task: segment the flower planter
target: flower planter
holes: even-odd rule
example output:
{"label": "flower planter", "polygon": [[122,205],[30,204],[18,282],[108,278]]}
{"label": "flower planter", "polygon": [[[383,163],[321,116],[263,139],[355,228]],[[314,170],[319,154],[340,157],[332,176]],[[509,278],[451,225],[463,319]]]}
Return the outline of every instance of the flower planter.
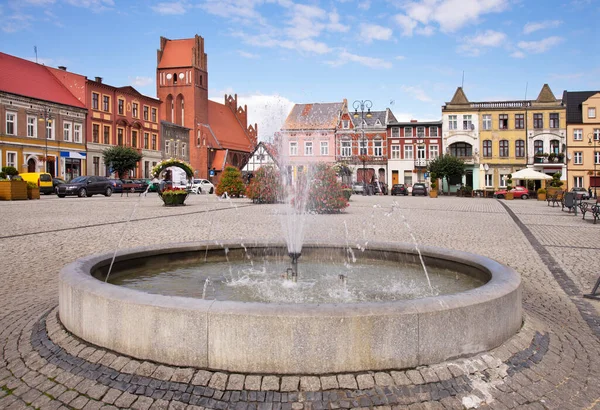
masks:
{"label": "flower planter", "polygon": [[28,200],[27,191],[27,182],[23,181],[0,181],[0,200]]}
{"label": "flower planter", "polygon": [[546,194],[544,193],[538,193],[537,196],[537,200],[540,201],[545,201],[546,199]]}
{"label": "flower planter", "polygon": [[29,188],[28,186],[27,191],[27,198],[30,199],[40,199],[40,189],[38,188]]}
{"label": "flower planter", "polygon": [[431,190],[429,193],[430,198],[437,198],[438,196],[438,191],[436,190]]}
{"label": "flower planter", "polygon": [[187,193],[183,194],[177,194],[171,195],[167,194],[165,195],[161,195],[161,199],[163,200],[165,206],[183,206],[185,205],[185,201],[188,195]]}
{"label": "flower planter", "polygon": [[507,192],[505,198],[507,200],[513,200],[514,198],[514,194],[511,192]]}

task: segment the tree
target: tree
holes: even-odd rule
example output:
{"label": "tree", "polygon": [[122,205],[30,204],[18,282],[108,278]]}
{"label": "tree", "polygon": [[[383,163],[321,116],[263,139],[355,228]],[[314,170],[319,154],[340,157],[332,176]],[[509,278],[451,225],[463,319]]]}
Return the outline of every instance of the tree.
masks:
{"label": "tree", "polygon": [[307,210],[321,214],[328,213],[338,213],[348,206],[348,200],[344,195],[341,183],[337,179],[336,171],[330,166],[324,163],[319,163],[312,166],[310,170],[309,189],[308,193]]}
{"label": "tree", "polygon": [[446,154],[431,161],[428,166],[428,170],[431,174],[435,174],[437,178],[446,179],[447,182],[453,177],[461,176],[465,174],[465,165],[464,161],[458,158],[448,154]]}
{"label": "tree", "polygon": [[279,201],[283,198],[283,190],[280,173],[274,166],[261,166],[255,173],[247,189],[246,194],[248,198],[253,200],[256,203],[275,203]]}
{"label": "tree", "polygon": [[103,152],[104,162],[106,164],[116,172],[119,178],[125,178],[128,172],[135,169],[138,162],[142,159],[142,155],[135,149],[131,147],[116,146],[105,149]]}
{"label": "tree", "polygon": [[245,193],[245,186],[242,177],[241,172],[236,168],[232,166],[227,166],[224,171],[218,184],[216,188],[216,194],[219,196],[223,195],[223,193],[227,192],[228,196],[235,197],[239,197]]}

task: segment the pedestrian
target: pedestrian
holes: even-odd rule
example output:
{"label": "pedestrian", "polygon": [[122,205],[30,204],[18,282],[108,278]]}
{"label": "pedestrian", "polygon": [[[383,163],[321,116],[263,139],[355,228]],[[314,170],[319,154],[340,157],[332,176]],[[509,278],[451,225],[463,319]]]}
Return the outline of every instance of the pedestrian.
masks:
{"label": "pedestrian", "polygon": [[588,189],[588,198],[592,198],[592,193],[591,186],[589,186]]}

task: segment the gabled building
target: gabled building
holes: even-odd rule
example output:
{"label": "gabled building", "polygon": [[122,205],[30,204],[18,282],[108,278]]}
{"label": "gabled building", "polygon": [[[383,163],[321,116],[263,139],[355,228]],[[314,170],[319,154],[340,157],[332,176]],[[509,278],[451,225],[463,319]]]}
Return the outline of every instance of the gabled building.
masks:
{"label": "gabled building", "polygon": [[177,124],[189,128],[189,158],[196,178],[210,179],[216,183],[226,164],[242,169],[257,144],[257,125],[247,126],[247,107],[238,107],[237,96],[226,95],[224,105],[208,100],[208,66],[207,55],[204,51],[204,39],[196,34],[195,38],[172,40],[161,37],[160,48],[157,52],[157,95],[163,103],[159,116],[161,120]]}
{"label": "gabled building", "polygon": [[429,162],[434,159],[438,158],[442,150],[442,121],[422,121],[412,120],[408,122],[392,122],[388,124],[388,142],[390,147],[388,161],[389,171],[387,184],[391,185],[401,183],[411,187],[414,182],[426,182],[425,176]]}
{"label": "gabled building", "polygon": [[[49,172],[52,176],[70,179],[86,173],[86,122],[87,110],[84,103],[73,95],[73,91],[61,83],[52,73],[52,69],[42,65],[6,54],[0,52],[0,166],[13,166],[20,172]],[[79,76],[77,91],[83,94],[85,87],[85,77]]]}
{"label": "gabled building", "polygon": [[253,177],[254,173],[263,166],[271,166],[277,169],[279,168],[274,145],[263,142],[259,142],[254,151],[251,155],[247,163],[242,169],[242,173],[248,180]]}
{"label": "gabled building", "polygon": [[591,188],[593,195],[597,196],[600,192],[600,91],[580,91],[576,92],[566,91],[563,94],[563,100],[567,108],[566,116],[567,130],[567,181],[566,188],[580,187]]}

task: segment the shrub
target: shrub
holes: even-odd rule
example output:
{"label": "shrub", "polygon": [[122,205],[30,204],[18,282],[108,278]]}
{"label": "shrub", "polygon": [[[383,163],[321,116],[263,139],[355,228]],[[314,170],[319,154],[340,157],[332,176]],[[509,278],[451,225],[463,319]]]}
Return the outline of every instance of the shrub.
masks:
{"label": "shrub", "polygon": [[541,188],[537,190],[537,194],[546,194],[546,190],[543,188]]}
{"label": "shrub", "polygon": [[553,174],[552,179],[550,182],[550,186],[553,187],[559,188],[565,183],[560,179],[562,175],[560,172],[555,172],[557,173]]}
{"label": "shrub", "polygon": [[512,189],[512,185],[513,181],[512,178],[512,174],[508,174],[507,177],[506,181],[507,187],[506,186],[508,192],[509,191]]}
{"label": "shrub", "polygon": [[473,187],[472,189],[472,187],[467,185],[467,186],[464,187],[464,192],[466,196],[472,196]]}
{"label": "shrub", "polygon": [[15,176],[19,174],[18,170],[14,167],[10,166],[4,166],[6,167],[2,167],[2,172],[5,174],[9,177],[11,177]]}
{"label": "shrub", "polygon": [[343,188],[342,191],[343,194],[346,199],[347,200],[349,201],[351,197],[352,193],[352,189],[350,188]]}
{"label": "shrub", "polygon": [[246,190],[246,196],[254,201],[254,203],[275,203],[281,200],[283,196],[283,189],[281,181],[281,174],[274,166],[263,166],[256,171],[251,181]]}
{"label": "shrub", "polygon": [[307,205],[307,210],[321,214],[328,213],[338,213],[348,206],[348,200],[345,196],[341,185],[337,179],[336,173],[331,166],[323,163],[312,165],[309,171],[311,176],[309,183],[309,187]]}
{"label": "shrub", "polygon": [[228,196],[235,197],[239,197],[245,193],[245,186],[242,177],[241,172],[236,168],[232,166],[227,166],[216,188],[216,194],[220,196],[227,192]]}
{"label": "shrub", "polygon": [[31,189],[39,188],[38,187],[38,185],[32,182],[28,181],[27,183],[27,187]]}
{"label": "shrub", "polygon": [[535,185],[534,181],[530,180],[527,181],[527,186],[528,190],[533,190],[535,189]]}

